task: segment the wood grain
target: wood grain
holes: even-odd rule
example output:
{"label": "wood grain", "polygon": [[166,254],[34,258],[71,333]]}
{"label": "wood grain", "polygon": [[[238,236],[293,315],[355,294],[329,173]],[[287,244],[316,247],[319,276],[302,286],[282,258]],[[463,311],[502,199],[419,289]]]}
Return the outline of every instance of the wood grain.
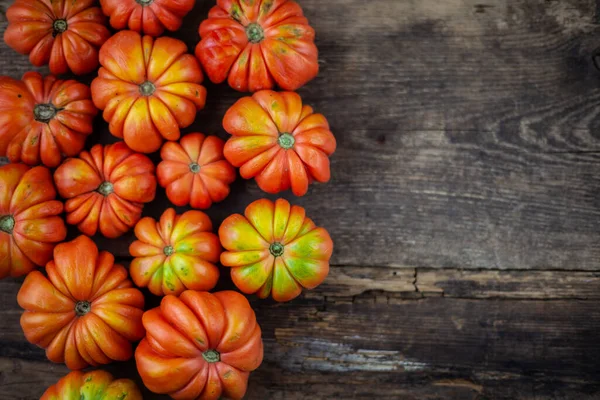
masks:
{"label": "wood grain", "polygon": [[[300,0],[317,34],[321,71],[318,78],[299,91],[307,103],[328,117],[339,144],[332,161],[332,182],[313,186],[305,198],[282,195],[307,209],[308,215],[330,231],[335,243],[331,275],[321,287],[285,305],[252,299],[264,332],[266,361],[251,378],[248,399],[413,399],[590,400],[599,398],[600,260],[600,80],[599,61],[600,8],[595,0],[327,0]],[[35,399],[67,370],[45,361],[44,352],[26,342],[20,328],[16,295],[22,279],[0,281],[0,399]],[[244,94],[208,83],[208,104],[186,133],[199,131],[227,138],[220,121],[228,107]],[[208,210],[216,228],[224,218],[264,195],[252,181],[237,180],[230,198]],[[193,50],[198,40],[197,27],[215,1],[198,2],[177,36]],[[31,67],[26,56],[18,55],[0,41],[0,74],[18,78]],[[125,258],[132,234],[117,240],[95,238],[100,247]],[[115,142],[100,117],[87,144]],[[162,189],[143,213],[157,217],[169,204]],[[107,366],[114,375],[138,379],[133,362]],[[6,30],[4,11],[12,1],[0,0],[0,35]],[[156,306],[158,299],[147,294],[148,307]],[[225,276],[218,289],[233,287]],[[165,399],[147,392],[145,399]],[[94,74],[79,79],[89,83]]]}

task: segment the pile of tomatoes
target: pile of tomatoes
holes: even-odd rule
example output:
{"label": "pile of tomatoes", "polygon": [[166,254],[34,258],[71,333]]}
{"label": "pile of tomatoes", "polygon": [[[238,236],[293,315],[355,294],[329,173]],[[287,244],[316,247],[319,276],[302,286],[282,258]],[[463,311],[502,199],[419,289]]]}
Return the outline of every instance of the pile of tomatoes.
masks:
{"label": "pile of tomatoes", "polygon": [[[11,163],[0,168],[0,278],[26,275],[17,300],[24,311],[20,322],[27,340],[45,349],[48,359],[74,370],[45,392],[43,399],[141,399],[140,391],[131,380],[115,379],[105,371],[79,372],[85,368],[135,358],[139,373],[147,389],[179,399],[241,399],[246,391],[249,373],[258,368],[264,358],[261,330],[247,298],[235,291],[211,292],[220,277],[217,263],[230,268],[232,280],[241,292],[283,302],[319,285],[327,277],[333,244],[329,234],[307,217],[303,208],[282,200],[256,200],[241,214],[230,215],[214,234],[211,219],[202,211],[225,199],[237,174],[255,181],[262,190],[272,194],[291,189],[296,196],[304,196],[310,183],[330,180],[329,158],[337,146],[325,117],[303,103],[296,90],[318,75],[318,53],[314,41],[315,34],[297,3],[289,0],[218,0],[199,29],[201,39],[193,55],[182,41],[161,35],[181,28],[183,17],[193,9],[195,0],[90,0],[17,0],[7,11],[6,43],[37,66],[49,65],[52,76],[29,71],[19,80],[0,76],[0,156],[7,156]],[[231,136],[227,141],[200,133],[183,134],[181,130],[190,126],[205,103],[204,72],[214,84],[226,81],[235,90],[254,93],[230,106],[222,125]],[[115,240],[133,228],[137,240],[129,247],[133,260],[128,270],[115,262],[112,254],[100,251],[90,237],[99,234]],[[191,210],[179,215],[170,207],[158,218],[141,218],[143,207],[154,199],[159,184],[175,206],[190,206]],[[124,141],[85,148],[99,110],[113,135]],[[162,298],[159,308],[144,310],[144,297],[138,286]],[[90,86],[56,76],[64,74],[84,75],[96,71],[97,75]],[[68,243],[66,224],[75,225],[83,235]],[[146,154],[159,151],[162,160],[156,167]],[[141,341],[134,352],[133,342]]]}

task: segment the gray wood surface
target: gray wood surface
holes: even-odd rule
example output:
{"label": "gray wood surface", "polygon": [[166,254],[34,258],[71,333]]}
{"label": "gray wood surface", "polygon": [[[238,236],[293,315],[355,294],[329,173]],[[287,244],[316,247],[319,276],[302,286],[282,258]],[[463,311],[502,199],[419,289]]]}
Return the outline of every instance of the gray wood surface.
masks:
{"label": "gray wood surface", "polygon": [[[330,231],[335,243],[331,275],[322,286],[285,305],[252,299],[266,340],[265,363],[251,377],[248,399],[307,399],[600,399],[600,103],[600,72],[593,61],[600,48],[600,5],[595,0],[299,0],[317,33],[321,69],[320,76],[299,91],[307,103],[328,117],[339,144],[332,160],[332,182],[312,187],[306,197],[283,196],[305,207],[310,217]],[[0,281],[0,399],[35,399],[67,369],[46,362],[43,351],[25,342],[18,323],[20,312],[15,298],[22,279]],[[224,86],[208,85],[208,104],[188,132],[199,131],[228,138],[220,124],[225,111],[241,95]],[[228,214],[242,211],[250,202],[264,196],[254,182],[237,179],[231,197],[207,211],[217,226]],[[197,28],[214,2],[201,0],[176,35],[193,49],[198,40]],[[0,73],[17,78],[31,68],[27,59],[0,43]],[[97,243],[126,262],[132,234],[114,242],[96,237]],[[100,118],[89,144],[114,142]],[[136,378],[134,362],[107,366],[115,375]],[[156,201],[144,210],[157,218],[169,204],[161,189]],[[233,287],[225,275],[218,288]],[[0,12],[8,7],[10,0],[0,0]],[[7,25],[0,14],[0,36]],[[148,294],[149,307],[159,301]],[[145,392],[146,399],[165,398]]]}

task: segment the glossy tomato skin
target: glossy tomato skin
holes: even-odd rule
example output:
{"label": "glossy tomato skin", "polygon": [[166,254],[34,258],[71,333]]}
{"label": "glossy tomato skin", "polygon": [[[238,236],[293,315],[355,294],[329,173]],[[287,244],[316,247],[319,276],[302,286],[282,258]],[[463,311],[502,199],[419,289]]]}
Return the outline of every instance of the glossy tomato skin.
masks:
{"label": "glossy tomato skin", "polygon": [[142,400],[142,396],[140,391],[134,382],[128,379],[119,379],[115,380],[111,374],[105,371],[99,370],[89,372],[73,371],[63,377],[55,384],[51,386],[45,391],[40,400],[78,400],[82,399],[107,400]]}
{"label": "glossy tomato skin", "polygon": [[223,151],[224,142],[216,136],[206,136],[200,133],[194,133],[183,136],[179,142],[166,142],[161,149],[162,162],[157,166],[157,175],[160,186],[164,188],[170,201],[177,206],[183,206],[190,205],[194,208],[207,209],[215,202],[219,202],[225,199],[230,193],[229,185],[234,182],[236,175],[235,168],[224,158]]}
{"label": "glossy tomato skin", "polygon": [[86,137],[93,132],[93,120],[98,112],[92,101],[89,87],[74,80],[60,80],[51,75],[44,77],[36,72],[27,72],[20,81],[4,76],[0,78],[0,155],[6,156],[14,163],[21,162],[31,165],[43,164],[51,168],[58,167],[64,156],[75,156],[84,148]]}
{"label": "glossy tomato skin", "polygon": [[4,35],[4,39],[7,44],[19,53],[29,55],[30,62],[36,66],[42,66],[48,64],[52,74],[63,74],[70,71],[78,75],[90,73],[98,67],[98,49],[110,37],[110,33],[106,27],[106,18],[99,7],[95,6],[95,0],[16,0],[7,10],[6,14],[9,24]]}
{"label": "glossy tomato skin", "polygon": [[181,27],[183,18],[191,11],[195,4],[195,0],[100,0],[103,12],[110,17],[110,23],[112,27],[118,30],[127,29],[152,36],[160,36],[166,29],[170,31],[176,31]]}
{"label": "glossy tomato skin", "polygon": [[48,359],[57,363],[65,363],[69,369],[78,370],[90,366],[96,366],[114,361],[127,361],[133,354],[131,342],[139,340],[145,335],[142,320],[144,301],[143,294],[133,286],[124,267],[114,264],[114,257],[109,252],[100,252],[92,240],[85,236],[81,236],[73,241],[60,244],[54,249],[54,259],[46,265],[47,277],[37,270],[28,274],[17,296],[18,303],[25,311],[21,317],[21,326],[28,341],[45,349]]}
{"label": "glossy tomato skin", "polygon": [[55,172],[54,177],[59,193],[66,201],[67,223],[78,226],[79,230],[89,236],[96,234],[98,230],[107,238],[117,238],[133,228],[141,217],[143,206],[154,199],[157,185],[154,164],[147,156],[135,152],[121,142],[110,145],[95,145],[89,151],[84,151],[76,158],[67,159]]}
{"label": "glossy tomato skin", "polygon": [[210,10],[208,19],[201,23],[199,30],[201,40],[196,49],[196,56],[201,62],[210,79],[215,83],[221,83],[227,79],[230,86],[238,91],[251,92],[273,88],[275,84],[285,90],[296,90],[314,78],[319,73],[318,50],[314,43],[315,31],[308,23],[301,8],[295,1],[285,0],[236,1],[226,0],[217,0],[217,5]]}
{"label": "glossy tomato skin", "polygon": [[208,216],[204,212],[193,210],[178,216],[174,209],[170,208],[165,211],[158,222],[152,218],[148,217],[141,219],[135,227],[136,241],[131,244],[130,253],[134,258],[130,266],[130,273],[135,284],[140,287],[148,287],[153,294],[160,296],[169,294],[178,295],[188,289],[209,291],[214,288],[219,278],[219,268],[215,265],[219,260],[222,249],[217,235],[212,232],[212,224]]}
{"label": "glossy tomato skin", "polygon": [[32,168],[22,164],[9,164],[0,167],[0,279],[10,276],[15,277],[24,275],[39,266],[44,266],[52,257],[52,252],[56,244],[64,240],[67,233],[66,227],[61,215],[63,211],[63,204],[56,199],[56,192],[50,171],[46,168],[41,166]]}
{"label": "glossy tomato skin", "polygon": [[279,93],[271,91],[260,91],[249,97],[242,98],[227,111],[223,121],[224,129],[233,136],[225,144],[224,153],[227,160],[236,167],[240,167],[240,175],[246,179],[255,178],[259,187],[266,192],[274,194],[291,188],[295,195],[302,196],[307,193],[309,184],[313,181],[326,182],[330,180],[330,165],[329,156],[336,151],[336,141],[324,116],[320,114],[315,114],[311,107],[303,104],[299,95],[292,92]]}
{"label": "glossy tomato skin", "polygon": [[133,150],[145,153],[151,153],[159,150],[163,140],[178,140],[180,136],[180,129],[191,125],[195,119],[196,113],[205,106],[206,90],[201,84],[203,77],[198,61],[191,54],[187,54],[187,46],[182,41],[167,37],[154,38],[131,31],[121,31],[109,39],[100,50],[100,62],[102,66],[91,86],[93,101],[99,109],[104,110],[103,117],[109,124],[109,130],[115,136],[123,139]]}
{"label": "glossy tomato skin", "polygon": [[324,228],[317,227],[312,220],[306,217],[304,208],[297,206],[291,206],[287,200],[279,199],[274,202],[267,199],[261,199],[250,204],[245,211],[245,215],[236,214],[229,217],[224,221],[219,230],[220,242],[226,250],[221,254],[221,263],[227,267],[231,267],[231,277],[236,286],[243,292],[249,294],[257,294],[261,299],[272,295],[274,300],[281,302],[289,301],[301,294],[303,288],[312,289],[321,284],[329,273],[329,262],[333,249],[333,243],[329,234]]}
{"label": "glossy tomato skin", "polygon": [[229,291],[213,293],[190,291],[183,292],[179,297],[170,295],[163,298],[160,307],[148,311],[144,314],[143,322],[148,334],[136,349],[136,364],[145,386],[153,392],[167,394],[177,399],[215,400],[222,398],[237,400],[242,399],[246,391],[249,373],[259,367],[263,358],[263,345],[261,337],[261,330],[256,320],[255,314],[245,297],[237,292]]}

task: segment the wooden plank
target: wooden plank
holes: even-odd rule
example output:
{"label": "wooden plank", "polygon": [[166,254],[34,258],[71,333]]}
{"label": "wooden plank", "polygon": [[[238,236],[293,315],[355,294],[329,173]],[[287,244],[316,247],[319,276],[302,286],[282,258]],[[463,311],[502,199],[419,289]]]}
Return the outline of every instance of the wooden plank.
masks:
{"label": "wooden plank", "polygon": [[442,295],[446,297],[469,298],[505,298],[552,299],[589,299],[600,300],[600,272],[532,271],[510,271],[488,270],[479,271],[461,270],[427,270],[418,272],[416,282],[417,289],[423,296]]}
{"label": "wooden plank", "polygon": [[[387,303],[357,301],[349,304],[303,300],[281,305],[254,302],[265,340],[265,362],[251,378],[250,399],[284,399],[379,398],[439,398],[548,399],[597,398],[600,394],[597,372],[600,368],[600,346],[595,338],[600,326],[600,301],[471,300],[442,298],[429,298],[418,300],[399,300]],[[5,313],[0,317],[0,357],[19,357],[21,361],[0,362],[4,386],[17,385],[23,399],[35,398],[46,384],[64,372],[61,368],[47,374],[15,374],[13,364],[44,363],[43,351],[25,343],[10,331],[6,331]],[[114,364],[108,368],[119,376],[135,376],[134,363]],[[29,385],[13,383],[26,381],[24,376],[30,377]],[[148,395],[147,399],[163,399]]]}
{"label": "wooden plank", "polygon": [[[600,141],[595,133],[600,125],[600,91],[592,59],[599,29],[595,20],[596,6],[594,0],[544,1],[501,0],[486,5],[479,0],[423,1],[306,0],[301,3],[318,33],[322,71],[318,78],[299,92],[319,111],[328,116],[340,146],[332,160],[333,178],[329,184],[315,186],[305,198],[293,200],[330,231],[336,243],[333,264],[440,268],[561,269],[596,270],[600,252],[600,213],[596,199],[600,184],[595,168],[599,161]],[[221,116],[240,95],[225,86],[209,85],[209,103],[188,132],[198,130],[226,137],[221,127]],[[231,197],[208,212],[217,225],[231,212],[239,212],[253,200],[264,196],[253,182],[237,181]],[[185,40],[192,50],[197,41],[196,29],[213,2],[199,2],[185,22],[185,27],[173,35]],[[29,68],[25,58],[0,45],[0,71],[16,77]],[[125,257],[132,234],[116,242],[98,238],[99,245]],[[161,190],[158,199],[145,212],[157,216],[169,204]],[[88,143],[114,141],[106,132],[106,124],[98,121],[99,130]],[[343,8],[343,24],[337,21]]]}
{"label": "wooden plank", "polygon": [[306,292],[305,297],[313,299],[325,299],[337,302],[350,302],[359,297],[365,299],[379,299],[384,302],[393,299],[405,299],[427,297],[447,297],[469,299],[481,298],[558,300],[563,299],[600,300],[600,272],[589,271],[560,271],[484,270],[480,271],[449,269],[408,269],[377,267],[359,267],[335,266],[330,270],[330,274],[322,285],[311,291]]}

